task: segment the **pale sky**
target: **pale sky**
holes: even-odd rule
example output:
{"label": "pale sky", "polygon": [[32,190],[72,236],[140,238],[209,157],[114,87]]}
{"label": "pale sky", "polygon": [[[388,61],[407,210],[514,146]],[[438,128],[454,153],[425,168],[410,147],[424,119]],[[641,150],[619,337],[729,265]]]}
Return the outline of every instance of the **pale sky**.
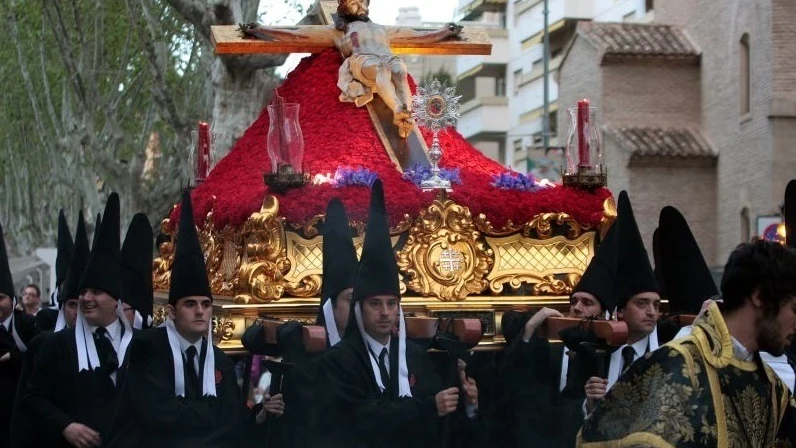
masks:
{"label": "pale sky", "polygon": [[[448,22],[453,20],[458,2],[457,0],[371,0],[370,9],[370,19],[379,24],[391,25],[395,23],[399,8],[416,6],[420,9],[421,19],[425,22]],[[269,25],[288,25],[296,23],[302,16],[295,9],[291,9],[284,0],[261,0],[260,5],[261,23]],[[300,60],[300,55],[292,55],[278,72],[286,73],[292,70]],[[307,9],[315,0],[297,0]]]}

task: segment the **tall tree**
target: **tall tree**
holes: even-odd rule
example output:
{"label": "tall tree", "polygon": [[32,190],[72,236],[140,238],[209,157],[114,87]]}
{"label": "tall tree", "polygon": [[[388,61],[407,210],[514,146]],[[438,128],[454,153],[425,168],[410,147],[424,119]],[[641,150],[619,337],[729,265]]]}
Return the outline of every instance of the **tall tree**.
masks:
{"label": "tall tree", "polygon": [[81,206],[91,217],[100,209],[109,191],[120,192],[124,217],[143,210],[156,222],[166,214],[187,182],[189,166],[184,163],[190,142],[190,133],[198,119],[212,121],[219,149],[226,151],[258,115],[276,81],[273,68],[285,58],[268,56],[216,58],[210,46],[210,26],[256,20],[258,0],[92,0],[50,1],[8,0],[0,3],[0,13],[6,20],[9,45],[0,46],[0,102],[0,182],[0,220],[6,229],[12,252],[28,253],[38,246],[53,245],[58,208],[65,207],[72,218]]}

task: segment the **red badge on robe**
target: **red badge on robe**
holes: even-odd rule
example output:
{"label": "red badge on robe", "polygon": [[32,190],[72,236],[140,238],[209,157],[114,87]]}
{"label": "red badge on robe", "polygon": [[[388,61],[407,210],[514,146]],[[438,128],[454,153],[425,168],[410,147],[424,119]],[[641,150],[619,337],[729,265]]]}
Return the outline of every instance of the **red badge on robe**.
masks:
{"label": "red badge on robe", "polygon": [[223,376],[220,370],[215,370],[215,382],[217,385],[221,383],[223,379]]}
{"label": "red badge on robe", "polygon": [[414,374],[410,374],[409,377],[409,384],[410,388],[413,388],[415,386],[416,382],[416,378]]}

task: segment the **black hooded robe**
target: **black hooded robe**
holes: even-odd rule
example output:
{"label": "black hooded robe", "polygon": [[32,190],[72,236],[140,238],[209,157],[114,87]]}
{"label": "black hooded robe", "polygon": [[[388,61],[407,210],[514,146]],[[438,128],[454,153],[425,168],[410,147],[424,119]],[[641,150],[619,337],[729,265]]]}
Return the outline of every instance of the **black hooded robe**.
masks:
{"label": "black hooded robe", "polygon": [[[375,379],[367,350],[357,332],[356,337],[345,337],[336,345],[328,350],[322,359],[319,374],[321,400],[317,431],[318,439],[316,445],[332,448],[346,448],[429,447],[437,447],[439,443],[438,427],[441,419],[437,415],[435,396],[442,388],[442,384],[425,352],[419,345],[407,340],[406,357],[412,398],[392,398],[381,392]],[[398,378],[398,338],[393,338],[390,350],[390,379]]]}
{"label": "black hooded robe", "polygon": [[27,347],[19,377],[17,392],[14,401],[13,408],[13,412],[10,423],[10,448],[36,448],[35,441],[36,440],[34,423],[30,418],[27,412],[23,407],[23,402],[28,382],[33,371],[35,357],[46,339],[50,337],[53,333],[52,331],[42,331],[31,340]]}
{"label": "black hooded robe", "polygon": [[27,385],[22,407],[32,421],[36,422],[35,433],[36,441],[33,446],[53,448],[71,446],[62,435],[64,429],[72,422],[81,423],[99,432],[102,439],[106,440],[110,420],[118,395],[118,391],[125,378],[126,370],[123,365],[117,372],[116,386],[109,377],[94,370],[85,370],[78,372],[78,359],[74,327],[54,333],[45,339],[34,359],[33,371]]}
{"label": "black hooded robe", "polygon": [[[12,415],[14,401],[17,391],[18,382],[25,354],[19,350],[15,342],[11,330],[0,336],[0,356],[9,354],[8,360],[0,363],[0,447],[9,442],[10,422]],[[34,318],[21,311],[15,310],[13,314],[12,323],[23,343],[28,344],[34,335]]]}
{"label": "black hooded robe", "polygon": [[[567,350],[563,343],[534,337],[527,343],[518,338],[510,344],[505,353],[502,367],[499,373],[504,392],[501,396],[501,407],[508,409],[509,420],[502,425],[503,430],[509,432],[508,445],[518,447],[561,448],[574,447],[577,434],[583,423],[582,405],[585,399],[584,385],[595,368],[592,361],[573,353],[566,355]],[[568,363],[566,387],[560,391],[560,381],[563,356],[571,356]]]}
{"label": "black hooded robe", "polygon": [[[315,427],[315,397],[319,394],[316,389],[318,371],[322,354],[316,353],[307,353],[302,345],[301,328],[296,322],[288,322],[282,326],[294,324],[292,339],[284,344],[283,361],[292,365],[291,371],[283,377],[281,391],[285,405],[283,416],[269,415],[263,424],[258,425],[255,420],[257,414],[262,410],[263,403],[255,404],[250,414],[250,437],[256,439],[252,445],[265,447],[280,446],[299,448],[308,447],[313,437],[310,430]],[[264,327],[258,323],[246,330],[242,338],[243,347],[252,353],[260,355],[273,355],[274,349],[265,344]]]}
{"label": "black hooded robe", "polygon": [[[130,344],[128,374],[113,420],[107,447],[148,448],[190,447],[195,448],[235,448],[242,446],[243,428],[243,407],[232,362],[221,350],[214,346],[216,385],[217,396],[192,397],[186,388],[186,397],[175,396],[174,371],[174,361],[165,328],[155,328],[139,333]],[[202,355],[200,367],[205,359]]]}

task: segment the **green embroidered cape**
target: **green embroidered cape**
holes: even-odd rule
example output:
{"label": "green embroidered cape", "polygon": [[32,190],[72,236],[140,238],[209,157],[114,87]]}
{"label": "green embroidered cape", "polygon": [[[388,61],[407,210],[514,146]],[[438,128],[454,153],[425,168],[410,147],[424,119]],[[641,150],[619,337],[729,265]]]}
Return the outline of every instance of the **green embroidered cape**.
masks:
{"label": "green embroidered cape", "polygon": [[695,323],[692,335],[669,343],[633,364],[612,388],[603,401],[585,423],[578,437],[578,446],[585,448],[664,447],[691,448],[768,448],[789,445],[778,438],[781,426],[790,425],[794,403],[787,388],[757,354],[751,363],[734,358],[732,339],[717,306],[713,304]]}

